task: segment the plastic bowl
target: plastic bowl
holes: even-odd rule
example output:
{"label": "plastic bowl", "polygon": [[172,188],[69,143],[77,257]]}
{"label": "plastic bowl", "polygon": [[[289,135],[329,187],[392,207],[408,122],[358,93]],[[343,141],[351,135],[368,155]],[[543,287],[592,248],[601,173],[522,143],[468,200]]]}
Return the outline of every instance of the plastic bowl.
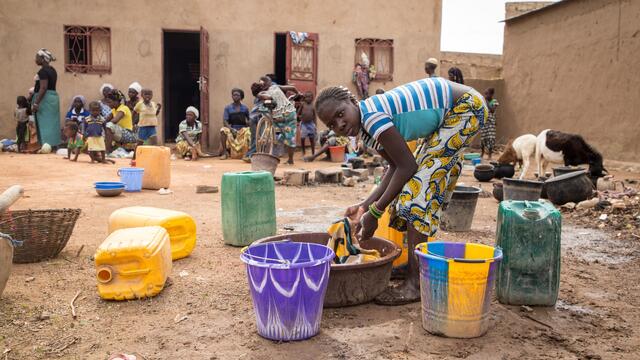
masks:
{"label": "plastic bowl", "polygon": [[119,195],[123,192],[125,188],[125,184],[121,182],[96,182],[94,185],[96,191],[98,195],[105,197],[114,197]]}
{"label": "plastic bowl", "polygon": [[115,189],[124,188],[125,184],[121,182],[95,182],[94,185],[96,189]]}
{"label": "plastic bowl", "polygon": [[470,160],[482,157],[480,153],[467,153],[463,155],[463,159],[466,160]]}
{"label": "plastic bowl", "polygon": [[[370,240],[361,244],[362,248],[379,250],[382,257],[375,261],[359,264],[331,264],[330,276],[326,295],[324,301],[324,307],[340,307],[356,305],[371,301],[386,289],[391,275],[393,261],[400,256],[401,250],[397,245],[390,241],[374,237]],[[289,240],[295,242],[305,242],[326,245],[330,236],[326,233],[310,232],[308,233],[294,233],[269,237],[257,240],[253,244]]]}

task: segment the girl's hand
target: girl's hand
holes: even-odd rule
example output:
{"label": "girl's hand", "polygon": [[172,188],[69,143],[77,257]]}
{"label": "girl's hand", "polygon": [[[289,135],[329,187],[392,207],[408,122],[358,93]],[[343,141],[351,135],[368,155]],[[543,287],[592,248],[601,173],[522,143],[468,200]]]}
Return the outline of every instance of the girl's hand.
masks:
{"label": "girl's hand", "polygon": [[353,221],[359,222],[363,215],[367,210],[366,209],[362,203],[358,204],[356,204],[348,207],[344,213],[344,217],[346,217]]}
{"label": "girl's hand", "polygon": [[34,103],[32,106],[32,111],[33,113],[37,113],[39,108],[39,104],[38,103]]}
{"label": "girl's hand", "polygon": [[361,223],[361,228],[362,226],[360,241],[366,241],[372,238],[378,226],[378,220],[371,213],[367,212],[362,216],[360,223]]}

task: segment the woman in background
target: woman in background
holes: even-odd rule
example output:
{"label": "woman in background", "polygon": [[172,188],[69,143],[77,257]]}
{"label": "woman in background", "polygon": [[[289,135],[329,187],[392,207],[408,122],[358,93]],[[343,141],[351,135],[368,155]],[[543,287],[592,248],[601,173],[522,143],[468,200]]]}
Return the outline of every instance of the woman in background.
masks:
{"label": "woman in background", "polygon": [[36,64],[41,67],[35,77],[34,94],[32,102],[32,112],[35,116],[39,145],[48,144],[53,148],[59,146],[61,142],[60,111],[60,103],[58,93],[56,92],[57,74],[56,70],[49,63],[56,60],[52,53],[45,48],[38,50],[35,59]]}

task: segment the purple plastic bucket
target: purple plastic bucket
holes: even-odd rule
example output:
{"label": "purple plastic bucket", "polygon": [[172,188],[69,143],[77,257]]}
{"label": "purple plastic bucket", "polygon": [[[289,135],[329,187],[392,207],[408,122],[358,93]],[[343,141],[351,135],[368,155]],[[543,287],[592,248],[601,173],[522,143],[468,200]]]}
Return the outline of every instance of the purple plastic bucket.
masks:
{"label": "purple plastic bucket", "polygon": [[262,336],[268,339],[279,341],[303,340],[314,336],[319,332],[325,294],[329,278],[330,266],[335,254],[331,249],[323,245],[308,243],[297,243],[286,241],[258,244],[245,248],[241,255],[241,260],[246,264],[248,280],[253,302],[258,332]]}

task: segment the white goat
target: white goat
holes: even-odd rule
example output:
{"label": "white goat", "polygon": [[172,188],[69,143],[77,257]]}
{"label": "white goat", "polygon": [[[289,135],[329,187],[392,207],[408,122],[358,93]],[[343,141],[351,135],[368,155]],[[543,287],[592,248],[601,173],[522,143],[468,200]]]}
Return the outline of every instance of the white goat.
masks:
{"label": "white goat", "polygon": [[498,159],[498,163],[503,164],[514,164],[519,163],[521,172],[519,178],[519,180],[523,178],[527,172],[531,163],[532,158],[536,153],[536,147],[537,139],[535,135],[531,134],[525,134],[508,143],[502,155]]}

